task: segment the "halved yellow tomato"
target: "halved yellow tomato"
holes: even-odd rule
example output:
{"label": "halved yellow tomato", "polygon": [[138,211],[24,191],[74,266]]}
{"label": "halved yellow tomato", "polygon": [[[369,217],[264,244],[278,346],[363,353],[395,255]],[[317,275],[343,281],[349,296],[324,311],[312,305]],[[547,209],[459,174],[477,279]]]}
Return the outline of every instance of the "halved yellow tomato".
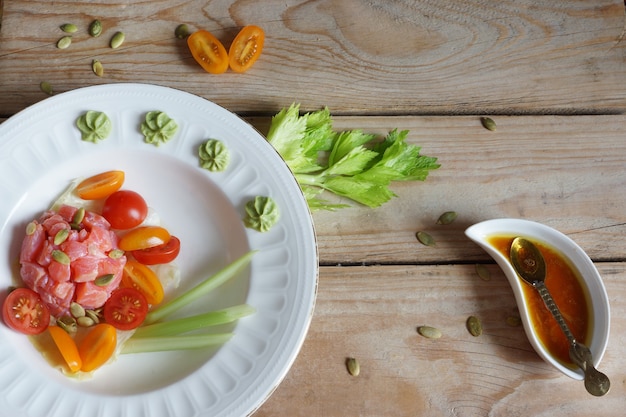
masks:
{"label": "halved yellow tomato", "polygon": [[93,200],[105,198],[112,194],[116,191],[120,189],[125,179],[125,175],[123,171],[115,170],[108,171],[92,176],[80,182],[76,188],[76,193],[81,199],[88,200]]}
{"label": "halved yellow tomato", "polygon": [[228,54],[224,46],[216,37],[206,30],[199,30],[191,34],[187,39],[187,43],[193,57],[202,67],[206,71],[210,73],[217,74],[225,72],[229,66]]}
{"label": "halved yellow tomato", "polygon": [[118,245],[121,250],[128,251],[132,251],[149,248],[165,244],[170,241],[171,235],[165,228],[158,226],[142,226],[131,230],[120,238]]}
{"label": "halved yellow tomato", "polygon": [[123,275],[120,286],[126,288],[134,288],[143,294],[149,304],[154,305],[158,304],[163,300],[164,294],[163,286],[155,273],[147,266],[133,259],[128,259],[123,270]]}
{"label": "halved yellow tomato", "polygon": [[249,25],[242,28],[234,40],[229,49],[229,64],[231,69],[236,72],[241,73],[247,71],[255,62],[259,57],[263,48],[265,37],[265,33],[260,27],[253,25]]}
{"label": "halved yellow tomato", "polygon": [[57,326],[49,326],[48,330],[54,342],[66,363],[70,371],[74,373],[81,369],[82,365],[82,360],[79,353],[78,348],[73,338],[63,329]]}
{"label": "halved yellow tomato", "polygon": [[91,328],[88,333],[78,345],[78,349],[82,362],[81,370],[85,372],[89,372],[98,368],[107,362],[111,357],[116,349],[117,339],[116,329],[111,325],[107,323],[100,323]]}

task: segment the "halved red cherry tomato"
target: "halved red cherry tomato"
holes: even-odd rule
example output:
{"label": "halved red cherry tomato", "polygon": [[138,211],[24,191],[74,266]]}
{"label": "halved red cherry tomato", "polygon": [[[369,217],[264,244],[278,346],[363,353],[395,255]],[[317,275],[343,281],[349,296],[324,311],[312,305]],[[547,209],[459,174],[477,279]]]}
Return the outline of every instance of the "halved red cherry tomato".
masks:
{"label": "halved red cherry tomato", "polygon": [[134,258],[142,264],[147,265],[152,265],[168,263],[173,261],[178,255],[180,251],[180,241],[176,236],[171,236],[168,242],[164,244],[146,249],[140,250],[136,250],[131,252]]}
{"label": "halved red cherry tomato", "polygon": [[134,288],[143,294],[149,304],[154,305],[158,304],[163,300],[164,294],[163,286],[155,273],[147,266],[135,260],[128,259],[123,270],[123,274],[120,286],[126,288]]}
{"label": "halved red cherry tomato", "polygon": [[129,229],[137,226],[142,223],[148,213],[148,208],[147,204],[141,195],[133,191],[127,190],[121,190],[113,193],[106,198],[102,210],[102,215],[110,223],[112,228],[123,230]]}
{"label": "halved red cherry tomato", "polygon": [[206,30],[199,30],[190,35],[187,39],[187,43],[193,57],[202,67],[206,71],[213,74],[219,74],[225,72],[229,66],[228,54],[224,46],[216,37]]}
{"label": "halved red cherry tomato", "polygon": [[121,237],[118,243],[119,248],[125,251],[132,251],[144,249],[166,244],[171,238],[170,233],[165,228],[158,226],[142,226],[131,230]]}
{"label": "halved red cherry tomato", "polygon": [[125,178],[125,175],[123,171],[114,170],[101,173],[90,177],[80,182],[76,188],[76,193],[81,199],[88,200],[94,200],[108,197],[110,195],[121,188]]}
{"label": "halved red cherry tomato", "polygon": [[17,288],[8,294],[4,302],[3,309],[3,320],[7,326],[19,332],[30,335],[39,334],[47,329],[50,321],[50,313],[48,308],[43,302],[40,296],[33,290],[26,288]]}
{"label": "halved red cherry tomato", "polygon": [[148,303],[145,296],[139,291],[133,288],[117,288],[111,295],[104,306],[103,313],[105,321],[119,330],[131,330],[137,328],[144,320],[148,311]]}
{"label": "halved red cherry tomato", "polygon": [[114,352],[117,344],[117,333],[115,329],[111,324],[105,323],[100,323],[91,328],[87,334],[78,345],[78,349],[82,362],[81,370],[85,372],[89,372],[98,368],[104,364],[110,359]]}
{"label": "halved red cherry tomato", "polygon": [[260,27],[253,25],[249,25],[242,28],[234,40],[229,49],[229,64],[231,69],[236,72],[241,73],[247,71],[255,62],[259,57],[263,48],[265,37],[264,31]]}
{"label": "halved red cherry tomato", "polygon": [[82,360],[79,353],[78,348],[73,338],[64,330],[57,326],[49,326],[48,330],[55,344],[69,368],[70,372],[74,373],[81,369],[82,365]]}

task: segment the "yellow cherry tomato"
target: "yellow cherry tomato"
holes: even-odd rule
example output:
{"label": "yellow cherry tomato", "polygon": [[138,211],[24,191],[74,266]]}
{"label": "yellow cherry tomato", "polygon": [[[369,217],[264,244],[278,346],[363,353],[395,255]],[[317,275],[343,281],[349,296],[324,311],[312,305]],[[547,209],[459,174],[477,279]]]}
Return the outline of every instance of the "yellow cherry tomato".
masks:
{"label": "yellow cherry tomato", "polygon": [[57,326],[49,326],[48,330],[54,342],[66,363],[72,373],[74,373],[80,370],[82,366],[82,360],[79,353],[78,348],[73,338],[63,329]]}
{"label": "yellow cherry tomato", "polygon": [[91,328],[88,333],[78,345],[78,349],[82,362],[81,371],[89,372],[97,369],[108,361],[114,353],[117,342],[117,337],[116,330],[112,325],[105,323],[100,323]]}

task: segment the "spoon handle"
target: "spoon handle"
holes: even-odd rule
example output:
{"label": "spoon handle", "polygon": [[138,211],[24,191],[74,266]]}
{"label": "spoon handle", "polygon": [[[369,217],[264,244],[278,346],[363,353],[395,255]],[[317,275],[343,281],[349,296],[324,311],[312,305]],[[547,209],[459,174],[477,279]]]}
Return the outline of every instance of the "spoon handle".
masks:
{"label": "spoon handle", "polygon": [[548,289],[543,281],[536,281],[532,284],[536,289],[540,295],[546,306],[552,314],[556,320],[558,324],[564,333],[570,345],[576,343],[575,339],[563,317],[558,307],[554,301]]}

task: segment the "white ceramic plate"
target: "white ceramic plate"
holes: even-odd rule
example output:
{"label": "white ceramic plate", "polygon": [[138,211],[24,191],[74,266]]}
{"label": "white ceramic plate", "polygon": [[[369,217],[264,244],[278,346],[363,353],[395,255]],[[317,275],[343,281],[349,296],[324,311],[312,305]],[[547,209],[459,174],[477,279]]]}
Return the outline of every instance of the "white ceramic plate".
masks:
{"label": "white ceramic plate", "polygon": [[[182,247],[177,262],[181,270],[181,291],[252,249],[259,251],[246,271],[213,292],[205,305],[191,305],[183,314],[246,302],[257,309],[256,313],[239,321],[233,330],[236,335],[220,349],[123,355],[117,361],[98,370],[92,380],[76,382],[51,367],[25,337],[0,324],[0,414],[9,416],[58,417],[87,416],[114,417],[131,416],[136,417],[241,416],[250,414],[260,406],[285,376],[303,343],[313,312],[318,280],[318,262],[314,228],[306,202],[292,174],[277,153],[256,130],[230,112],[206,100],[178,90],[142,84],[117,84],[84,88],[52,97],[25,109],[0,125],[0,302],[4,299],[16,270],[16,261],[25,225],[47,208],[72,179],[118,168],[126,172],[125,188],[139,191],[160,216],[169,230],[181,239]],[[282,210],[279,223],[263,234],[243,227],[244,204],[258,194],[271,196]],[[179,124],[179,130],[171,141],[158,147],[144,142],[139,127],[147,111],[163,110]],[[74,121],[87,110],[105,111],[113,123],[111,136],[98,144],[82,141]],[[207,138],[221,139],[231,151],[231,161],[225,173],[213,173],[199,168],[197,148]]]}

